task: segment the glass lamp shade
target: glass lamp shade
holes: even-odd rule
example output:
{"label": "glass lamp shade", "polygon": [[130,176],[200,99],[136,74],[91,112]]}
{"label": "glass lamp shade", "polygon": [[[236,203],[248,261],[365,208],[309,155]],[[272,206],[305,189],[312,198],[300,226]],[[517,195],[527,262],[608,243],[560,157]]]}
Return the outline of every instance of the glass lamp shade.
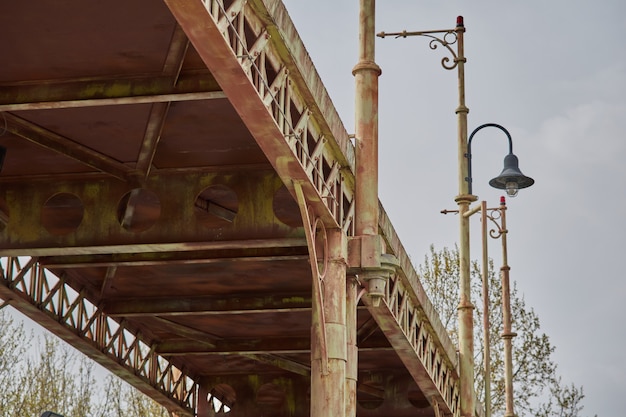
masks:
{"label": "glass lamp shade", "polygon": [[510,153],[504,159],[504,167],[500,175],[489,181],[489,184],[494,188],[506,190],[508,195],[511,197],[515,197],[519,189],[527,188],[534,184],[534,180],[531,178],[524,175],[520,170],[518,164],[518,159],[514,154]]}

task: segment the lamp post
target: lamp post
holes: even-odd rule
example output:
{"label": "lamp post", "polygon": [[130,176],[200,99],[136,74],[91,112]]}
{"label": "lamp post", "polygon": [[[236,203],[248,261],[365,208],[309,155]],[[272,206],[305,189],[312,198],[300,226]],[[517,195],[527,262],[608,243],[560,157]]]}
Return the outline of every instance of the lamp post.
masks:
{"label": "lamp post", "polygon": [[[457,202],[460,222],[460,242],[459,246],[460,270],[460,299],[458,310],[460,401],[460,408],[461,416],[466,417],[474,416],[476,410],[474,385],[473,306],[470,295],[469,223],[469,216],[465,215],[471,203],[476,201],[476,197],[470,194],[467,181],[469,177],[467,151],[468,146],[467,137],[467,114],[469,110],[465,104],[465,86],[464,65],[466,61],[464,54],[464,34],[465,30],[463,16],[458,16],[455,29],[434,30],[413,32],[404,31],[393,33],[380,32],[377,36],[382,38],[392,36],[405,38],[409,36],[422,36],[431,39],[429,45],[433,50],[440,46],[446,48],[453,58],[452,64],[449,57],[444,57],[441,62],[442,66],[448,70],[457,69],[458,85],[458,108],[454,111],[457,115],[458,183],[458,194],[455,200]],[[456,44],[457,48],[456,53],[452,47]]]}
{"label": "lamp post", "polygon": [[[502,268],[501,266],[502,300],[503,330],[501,336],[503,339],[505,356],[504,360],[505,370],[505,417],[514,417],[513,394],[512,349],[512,338],[516,336],[516,333],[512,332],[511,325],[511,315],[510,298],[509,275],[510,268],[508,264],[507,243],[507,238],[508,230],[506,224],[506,202],[504,197],[501,197],[499,212],[500,212],[500,223],[498,226],[498,231],[502,244]],[[491,237],[497,238],[498,234]]]}
{"label": "lamp post", "polygon": [[[471,133],[469,140],[467,133],[467,115],[469,111],[465,103],[465,84],[464,65],[466,61],[464,54],[464,36],[465,28],[462,16],[458,16],[455,29],[451,29],[410,32],[405,31],[392,33],[380,32],[377,36],[383,38],[390,36],[399,37],[420,36],[430,38],[430,48],[434,50],[439,46],[446,48],[453,57],[452,64],[449,57],[444,57],[440,63],[447,70],[457,69],[458,89],[458,106],[455,111],[457,119],[458,194],[455,198],[458,208],[460,227],[459,245],[460,295],[458,310],[459,360],[460,388],[460,412],[463,417],[475,416],[476,410],[476,400],[474,383],[473,306],[471,301],[470,288],[470,236],[469,217],[478,211],[480,207],[470,210],[470,204],[478,199],[472,194],[471,159],[471,141],[477,132],[486,127],[495,127],[505,132],[509,141],[509,153],[505,158],[505,166],[501,174],[489,182],[495,188],[506,189],[510,196],[516,195],[519,189],[531,186],[535,182],[530,178],[525,176],[519,171],[517,158],[512,152],[512,142],[510,134],[502,126],[492,123],[481,125]],[[456,52],[452,48],[456,44]]]}
{"label": "lamp post", "polygon": [[[490,331],[488,305],[489,307],[488,269],[487,241],[489,236],[494,239],[501,238],[502,248],[502,265],[500,269],[503,330],[501,336],[503,340],[504,348],[505,390],[505,417],[514,417],[512,369],[512,338],[518,335],[511,330],[511,318],[509,273],[507,239],[508,230],[506,224],[506,198],[501,196],[499,208],[488,208],[485,201],[481,202],[482,245],[483,249],[482,269],[483,299],[483,318],[485,375],[484,379],[485,387],[485,417],[491,417],[490,358]],[[488,219],[497,227],[487,232],[487,223]]]}

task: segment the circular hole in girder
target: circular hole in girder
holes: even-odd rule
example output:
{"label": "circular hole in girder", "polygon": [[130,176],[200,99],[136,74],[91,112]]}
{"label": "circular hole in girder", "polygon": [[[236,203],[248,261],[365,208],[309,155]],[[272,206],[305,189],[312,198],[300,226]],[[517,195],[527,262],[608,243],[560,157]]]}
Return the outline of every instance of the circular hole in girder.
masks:
{"label": "circular hole in girder", "polygon": [[415,407],[420,409],[425,408],[431,406],[428,400],[421,390],[416,388],[414,389],[409,389],[407,392],[407,398],[410,403]]}
{"label": "circular hole in girder", "polygon": [[275,413],[281,411],[286,403],[286,395],[284,390],[278,385],[271,383],[267,383],[258,388],[256,398],[256,402],[263,411]]}
{"label": "circular hole in girder", "polygon": [[209,408],[217,415],[223,415],[230,412],[236,400],[236,394],[234,389],[229,384],[218,384],[210,390],[207,396],[207,401],[209,404]]}
{"label": "circular hole in girder", "polygon": [[236,193],[230,188],[224,185],[213,185],[204,189],[195,199],[194,206],[199,223],[209,228],[216,228],[228,226],[234,221],[238,211],[238,198]]}
{"label": "circular hole in girder", "polygon": [[119,202],[117,212],[117,218],[121,226],[125,229],[132,232],[139,232],[147,230],[157,222],[161,214],[161,206],[160,201],[155,193],[149,190],[140,188],[136,188],[126,193]]}
{"label": "circular hole in girder", "polygon": [[372,410],[379,408],[383,404],[385,395],[384,387],[379,382],[371,380],[367,380],[359,383],[357,389],[357,401],[358,405],[365,409]]}
{"label": "circular hole in girder", "polygon": [[84,215],[84,207],[82,201],[76,195],[69,193],[63,192],[51,196],[44,204],[41,210],[41,222],[45,229],[52,234],[60,236],[69,234],[77,229],[81,223]]}
{"label": "circular hole in girder", "polygon": [[289,192],[287,188],[283,185],[275,192],[272,200],[274,214],[278,220],[291,227],[302,227],[303,224],[302,217],[299,206],[293,196]]}

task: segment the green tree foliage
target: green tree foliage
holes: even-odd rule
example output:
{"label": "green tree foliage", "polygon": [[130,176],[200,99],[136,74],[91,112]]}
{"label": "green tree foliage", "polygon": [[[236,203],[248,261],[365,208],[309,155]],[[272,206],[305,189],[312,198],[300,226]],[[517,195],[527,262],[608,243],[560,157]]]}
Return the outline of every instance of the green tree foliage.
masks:
{"label": "green tree foliage", "polygon": [[49,334],[36,337],[24,330],[24,325],[16,320],[4,310],[0,310],[0,388],[0,415],[16,417],[37,417],[47,410],[58,412],[66,417],[169,417],[169,413],[160,405],[111,374],[102,379],[97,377],[107,372],[97,368],[94,362],[68,345]]}
{"label": "green tree foliage", "polygon": [[[583,389],[574,385],[564,386],[557,374],[557,366],[551,358],[554,348],[546,334],[541,332],[539,318],[532,308],[526,305],[524,298],[519,294],[516,285],[512,282],[510,292],[512,330],[518,334],[513,340],[513,367],[515,412],[519,416],[558,417],[580,417],[582,408],[581,402],[584,397]],[[424,264],[418,268],[424,287],[453,341],[457,344],[457,308],[459,300],[459,253],[458,248],[451,250],[447,248],[437,251],[431,246],[430,253],[425,256]],[[495,273],[493,261],[489,260],[488,276],[489,300],[489,319],[491,378],[491,396],[492,412],[494,416],[503,415],[505,408],[505,389],[503,344],[500,335],[502,331],[502,288],[499,274]],[[477,262],[473,262],[471,267],[472,299],[476,308],[474,316],[475,342],[476,389],[480,401],[484,403],[485,389],[483,315],[481,269]]]}
{"label": "green tree foliage", "polygon": [[0,388],[0,409],[7,415],[19,415],[15,413],[16,405],[14,399],[18,398],[21,394],[21,388],[25,383],[23,375],[14,374],[14,369],[24,365],[24,360],[26,351],[33,337],[31,333],[26,333],[22,323],[18,323],[3,310],[0,310]]}
{"label": "green tree foliage", "polygon": [[108,375],[105,381],[105,394],[102,403],[105,404],[105,409],[101,410],[99,414],[95,414],[95,417],[169,417],[170,414],[163,407],[117,377],[113,375]]}
{"label": "green tree foliage", "polygon": [[94,395],[95,380],[93,374],[93,363],[86,358],[49,335],[44,335],[42,340],[36,356],[27,358],[22,374],[24,383],[16,404],[15,415],[38,416],[45,410],[62,410],[68,415],[87,415],[91,409]]}
{"label": "green tree foliage", "polygon": [[554,383],[550,388],[551,395],[548,401],[537,410],[537,417],[578,417],[583,408],[580,402],[584,399],[584,395],[582,387],[578,388],[574,384],[568,385],[562,385],[560,377],[555,385]]}

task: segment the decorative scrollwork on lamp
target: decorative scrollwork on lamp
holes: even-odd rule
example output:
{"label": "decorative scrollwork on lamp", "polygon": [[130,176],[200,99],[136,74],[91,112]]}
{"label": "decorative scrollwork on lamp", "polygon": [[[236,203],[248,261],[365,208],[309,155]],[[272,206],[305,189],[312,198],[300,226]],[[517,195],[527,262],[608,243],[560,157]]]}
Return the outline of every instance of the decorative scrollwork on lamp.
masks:
{"label": "decorative scrollwork on lamp", "polygon": [[495,225],[495,229],[489,229],[489,236],[494,239],[499,239],[502,234],[506,232],[502,227],[499,221],[502,216],[501,208],[491,208],[493,209],[488,209],[488,213],[484,216]]}
{"label": "decorative scrollwork on lamp", "polygon": [[[431,50],[436,50],[440,45],[446,48],[453,57],[452,64],[449,63],[451,58],[447,57],[442,58],[441,63],[444,69],[451,70],[455,69],[460,61],[465,62],[465,57],[459,58],[457,54],[451,46],[457,43],[458,39],[457,31],[464,31],[463,20],[460,15],[457,19],[457,26],[455,29],[437,30],[410,32],[406,31],[390,33],[382,32],[379,33],[375,36],[382,38],[389,36],[393,36],[396,38],[405,38],[411,36],[423,36],[431,39],[429,42],[429,46]],[[444,34],[440,37],[434,36],[434,34]]]}

